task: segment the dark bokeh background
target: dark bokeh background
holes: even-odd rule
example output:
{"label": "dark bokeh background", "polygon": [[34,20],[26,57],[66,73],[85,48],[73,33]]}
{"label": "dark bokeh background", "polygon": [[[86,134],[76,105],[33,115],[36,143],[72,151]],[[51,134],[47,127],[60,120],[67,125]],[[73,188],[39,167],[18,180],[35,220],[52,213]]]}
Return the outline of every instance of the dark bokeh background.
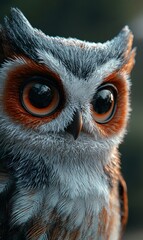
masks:
{"label": "dark bokeh background", "polygon": [[[118,1],[112,0],[52,0],[0,0],[0,21],[2,21],[5,15],[9,14],[10,7],[17,7],[21,9],[33,26],[40,29],[49,35],[55,36],[74,37],[89,41],[102,42],[112,38],[121,30],[124,25],[129,25],[135,36],[134,41],[134,45],[137,46],[137,51],[136,64],[132,74],[132,114],[128,129],[128,133],[123,144],[121,145],[120,150],[122,154],[122,165],[123,173],[128,185],[129,205],[130,214],[129,215],[129,220],[127,230],[131,235],[126,235],[125,239],[143,239],[143,156],[142,158],[143,152],[143,1],[141,0],[122,0]],[[134,236],[132,233],[135,230],[137,231]]]}

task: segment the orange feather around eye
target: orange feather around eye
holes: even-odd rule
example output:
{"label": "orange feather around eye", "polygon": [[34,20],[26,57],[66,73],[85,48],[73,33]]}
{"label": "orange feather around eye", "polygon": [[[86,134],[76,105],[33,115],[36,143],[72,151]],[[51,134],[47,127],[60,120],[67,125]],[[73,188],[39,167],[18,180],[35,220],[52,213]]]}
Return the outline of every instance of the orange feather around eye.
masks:
{"label": "orange feather around eye", "polygon": [[0,69],[1,73],[0,92],[0,145],[2,169],[0,169],[0,198],[6,197],[6,201],[1,203],[4,220],[0,216],[0,237],[4,240],[22,239],[33,240],[43,239],[56,240],[93,240],[97,239],[116,240],[120,239],[128,217],[128,206],[126,185],[121,175],[120,162],[118,151],[119,145],[123,139],[130,109],[129,93],[130,93],[128,77],[133,66],[135,51],[131,50],[132,46],[133,35],[127,26],[113,39],[104,43],[92,43],[71,38],[50,37],[35,29],[31,25],[21,12],[17,9],[12,9],[10,18],[6,17],[4,23],[0,28]]}
{"label": "orange feather around eye", "polygon": [[[33,83],[31,82],[32,83],[28,83],[23,90],[22,96],[22,100],[26,110],[32,115],[39,117],[44,117],[48,115],[48,116],[53,114],[54,110],[55,111],[59,104],[60,99],[59,94],[56,88],[53,87],[52,89],[53,91],[53,95],[51,101],[46,105],[48,106],[40,107],[38,109],[38,107],[32,104],[29,98],[30,90],[32,89]],[[40,96],[36,96],[39,97],[40,99]],[[44,101],[43,98],[42,100]]]}
{"label": "orange feather around eye", "polygon": [[[34,128],[44,123],[49,122],[55,118],[59,115],[64,104],[64,92],[62,84],[60,79],[56,74],[52,72],[45,66],[38,64],[37,64],[31,60],[24,58],[25,64],[17,67],[13,70],[9,72],[6,81],[4,93],[3,97],[4,109],[7,113],[15,122],[19,122],[23,125],[29,128]],[[61,104],[60,105],[56,112],[55,112],[49,116],[46,116],[41,118],[34,116],[26,111],[22,106],[20,100],[20,91],[21,85],[29,78],[34,76],[39,76],[47,78],[47,82],[49,77],[51,78],[55,81],[62,96]],[[52,102],[47,110],[51,112],[54,107],[54,105],[57,105],[58,97],[56,93],[54,99],[53,97],[53,102]],[[24,99],[26,104],[30,104],[29,103],[27,99],[27,95],[26,93]],[[32,106],[32,111],[39,111],[33,107]],[[44,114],[45,109],[41,110]]]}
{"label": "orange feather around eye", "polygon": [[129,95],[127,79],[126,81],[123,76],[116,74],[118,73],[115,73],[111,75],[103,82],[113,83],[112,84],[117,88],[118,92],[117,101],[117,105],[115,113],[113,118],[108,122],[104,124],[101,124],[95,123],[98,124],[99,132],[100,130],[101,134],[108,137],[117,133],[118,132],[119,132],[126,126],[128,118],[127,119],[128,114],[129,104]]}

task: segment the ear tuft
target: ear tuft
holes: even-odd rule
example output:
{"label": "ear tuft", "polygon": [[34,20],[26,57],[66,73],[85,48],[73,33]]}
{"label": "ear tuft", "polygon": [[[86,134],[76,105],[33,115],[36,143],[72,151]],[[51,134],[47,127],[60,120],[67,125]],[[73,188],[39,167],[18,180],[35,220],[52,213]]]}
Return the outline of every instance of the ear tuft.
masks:
{"label": "ear tuft", "polygon": [[118,37],[116,37],[112,40],[113,42],[113,47],[119,50],[117,51],[121,54],[118,56],[123,58],[123,60],[127,57],[130,52],[132,48],[133,39],[133,35],[128,26],[125,26],[117,36]]}
{"label": "ear tuft", "polygon": [[119,60],[120,64],[119,63],[118,69],[119,71],[124,69],[124,71],[125,71],[129,74],[132,69],[133,66],[135,61],[134,62],[135,54],[135,49],[132,50],[133,39],[133,35],[128,26],[125,26],[121,31],[114,39],[107,43],[110,45],[110,51],[111,51],[114,58],[118,60]]}
{"label": "ear tuft", "polygon": [[4,62],[6,58],[10,57],[10,56],[12,53],[12,48],[10,43],[6,36],[5,31],[2,26],[1,24],[0,27],[0,65]]}
{"label": "ear tuft", "polygon": [[11,8],[10,16],[8,18],[7,15],[4,19],[4,26],[10,35],[11,34],[13,35],[10,37],[14,37],[15,33],[16,34],[20,36],[24,31],[25,35],[32,31],[33,31],[33,29],[30,23],[29,22],[20,10],[16,8]]}
{"label": "ear tuft", "polygon": [[10,15],[9,17],[5,17],[4,20],[3,28],[5,31],[7,38],[10,42],[13,47],[16,54],[23,54],[30,55],[31,59],[33,57],[34,59],[35,55],[35,48],[41,48],[41,37],[38,36],[38,34],[36,34],[36,31],[31,25],[20,10],[16,8],[12,8],[11,11]]}
{"label": "ear tuft", "polygon": [[127,73],[125,74],[130,74],[131,71],[134,65],[135,61],[136,49],[132,49],[133,39],[133,35],[128,26],[125,26],[121,31],[118,36],[120,38],[123,43],[125,43],[125,47],[123,52],[122,55],[123,61],[123,65],[120,70],[120,71],[125,72]]}
{"label": "ear tuft", "polygon": [[133,35],[128,26],[125,26],[121,31],[119,34],[119,39],[120,37],[123,42],[124,44],[125,42],[126,46],[123,53],[124,57],[124,58],[128,57],[128,56],[130,53],[132,48],[133,40]]}
{"label": "ear tuft", "polygon": [[[28,28],[33,29],[28,21],[24,16],[20,10],[12,7],[10,17],[5,17],[4,20],[4,24],[2,25],[0,25],[0,65],[8,58],[13,57],[11,56],[17,53],[17,49],[14,43],[16,42],[16,39],[15,36],[17,32],[17,37],[19,36],[20,38],[20,33],[21,31],[25,31],[25,26]],[[24,40],[24,37],[23,38]]]}
{"label": "ear tuft", "polygon": [[20,27],[20,26],[24,25],[25,26],[26,24],[27,28],[33,29],[31,25],[24,15],[23,14],[18,8],[11,8],[10,15],[9,19],[8,17],[5,17],[5,22],[9,21],[16,25]]}

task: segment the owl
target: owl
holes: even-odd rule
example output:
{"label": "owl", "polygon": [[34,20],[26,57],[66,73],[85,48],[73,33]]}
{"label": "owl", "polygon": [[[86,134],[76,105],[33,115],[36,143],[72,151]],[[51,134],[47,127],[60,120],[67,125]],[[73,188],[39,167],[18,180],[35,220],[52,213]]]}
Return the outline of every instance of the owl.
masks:
{"label": "owl", "polygon": [[13,8],[9,17],[5,17],[4,21],[0,28],[0,197],[1,201],[0,212],[0,239],[7,240],[96,240],[121,240],[128,214],[128,205],[126,185],[120,170],[120,157],[118,148],[124,137],[130,112],[130,103],[129,99],[130,87],[130,73],[134,64],[135,51],[132,47],[133,36],[127,25],[113,40],[102,43],[87,42],[72,38],[51,37],[32,27],[20,10]]}

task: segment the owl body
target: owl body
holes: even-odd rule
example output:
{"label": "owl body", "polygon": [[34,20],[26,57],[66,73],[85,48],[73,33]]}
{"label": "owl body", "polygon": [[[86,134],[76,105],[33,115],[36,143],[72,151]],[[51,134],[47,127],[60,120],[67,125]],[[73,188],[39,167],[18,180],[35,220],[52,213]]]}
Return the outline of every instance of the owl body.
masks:
{"label": "owl body", "polygon": [[132,35],[128,27],[124,28],[116,38],[103,44],[99,43],[91,43],[70,38],[51,37],[44,35],[41,31],[34,29],[20,11],[12,8],[10,18],[5,18],[5,23],[1,26],[0,47],[0,130],[1,167],[0,178],[0,197],[6,196],[3,209],[4,215],[7,219],[6,223],[2,221],[0,235],[5,239],[13,239],[21,234],[18,239],[35,240],[98,240],[103,239],[116,240],[120,239],[127,219],[127,205],[126,186],[120,171],[120,160],[118,152],[118,146],[123,139],[129,114],[129,94],[130,84],[129,75],[134,63],[135,52],[132,48]]}

